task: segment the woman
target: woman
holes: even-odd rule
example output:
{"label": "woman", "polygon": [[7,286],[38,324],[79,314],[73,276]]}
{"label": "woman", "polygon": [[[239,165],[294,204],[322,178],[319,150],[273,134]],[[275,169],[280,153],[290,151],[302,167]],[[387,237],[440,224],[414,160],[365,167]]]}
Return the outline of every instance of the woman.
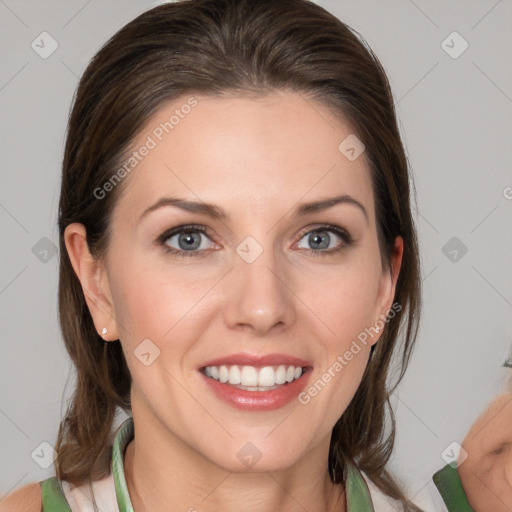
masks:
{"label": "woman", "polygon": [[[66,347],[77,369],[76,391],[58,433],[55,477],[26,487],[6,499],[12,510],[95,510],[286,510],[330,511],[417,510],[386,468],[393,447],[395,428],[389,397],[406,370],[417,333],[420,305],[420,275],[416,233],[411,213],[408,166],[396,121],[393,99],[384,70],[365,40],[321,7],[304,0],[193,0],[162,5],[144,13],[119,31],[96,55],[80,80],[69,122],[64,158],[59,215],[61,257],[59,295],[60,322]],[[115,414],[122,409],[130,417],[114,432]],[[388,380],[391,359],[399,362],[394,383]]]}

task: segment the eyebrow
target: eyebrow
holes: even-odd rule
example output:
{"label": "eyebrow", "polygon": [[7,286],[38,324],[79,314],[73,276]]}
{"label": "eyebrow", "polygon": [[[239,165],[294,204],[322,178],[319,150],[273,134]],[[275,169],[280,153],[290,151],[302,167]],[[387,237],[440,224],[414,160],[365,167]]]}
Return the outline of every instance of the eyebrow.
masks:
{"label": "eyebrow", "polygon": [[[213,204],[200,201],[195,201],[181,198],[171,197],[162,197],[154,204],[146,209],[139,218],[139,222],[150,213],[165,207],[173,206],[189,212],[201,214],[208,216],[215,219],[224,220],[229,219],[229,215],[221,208]],[[347,204],[355,206],[362,211],[367,222],[368,220],[368,214],[366,208],[357,200],[349,195],[345,194],[338,196],[301,204],[296,207],[294,211],[294,215],[300,217],[326,210],[338,204]]]}

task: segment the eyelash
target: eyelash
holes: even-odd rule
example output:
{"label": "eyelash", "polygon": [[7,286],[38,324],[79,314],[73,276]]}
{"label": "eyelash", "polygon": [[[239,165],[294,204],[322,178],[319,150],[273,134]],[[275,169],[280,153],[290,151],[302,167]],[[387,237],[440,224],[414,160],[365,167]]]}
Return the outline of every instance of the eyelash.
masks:
{"label": "eyelash", "polygon": [[[207,236],[211,239],[208,235],[209,229],[200,225],[183,225],[166,231],[157,238],[157,243],[162,246],[167,253],[180,257],[201,257],[205,255],[206,250],[194,251],[188,251],[180,250],[169,247],[166,243],[168,239],[178,234],[199,232]],[[305,230],[300,233],[299,241],[305,236],[313,232],[332,232],[338,236],[343,242],[340,246],[334,249],[325,250],[301,249],[308,253],[316,256],[320,255],[323,256],[337,253],[343,249],[354,244],[354,241],[350,234],[345,230],[336,226],[328,224],[324,224]]]}

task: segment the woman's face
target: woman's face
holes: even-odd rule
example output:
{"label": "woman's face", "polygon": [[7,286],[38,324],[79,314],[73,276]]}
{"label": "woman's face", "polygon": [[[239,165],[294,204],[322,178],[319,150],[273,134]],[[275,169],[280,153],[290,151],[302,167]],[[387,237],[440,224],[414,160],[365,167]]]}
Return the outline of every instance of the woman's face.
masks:
{"label": "woman's face", "polygon": [[[149,428],[171,435],[217,465],[231,471],[242,471],[250,466],[262,471],[288,467],[308,453],[325,460],[332,428],[350,402],[362,378],[371,345],[380,337],[374,331],[391,307],[402,251],[399,237],[394,257],[395,273],[382,270],[378,243],[370,171],[349,126],[334,118],[326,108],[298,94],[280,92],[258,98],[187,96],[161,107],[138,135],[132,148],[138,151],[137,162],[125,175],[125,188],[112,214],[112,236],[100,280],[105,300],[89,304],[98,330],[108,325],[107,339],[119,338],[132,376],[132,406],[135,417]],[[303,370],[302,376],[271,391],[241,390],[235,387],[239,378],[249,387],[297,377]],[[345,198],[327,207],[305,205],[340,197]],[[218,383],[204,373],[207,365],[211,375],[234,382]],[[181,236],[178,227],[194,225]]]}

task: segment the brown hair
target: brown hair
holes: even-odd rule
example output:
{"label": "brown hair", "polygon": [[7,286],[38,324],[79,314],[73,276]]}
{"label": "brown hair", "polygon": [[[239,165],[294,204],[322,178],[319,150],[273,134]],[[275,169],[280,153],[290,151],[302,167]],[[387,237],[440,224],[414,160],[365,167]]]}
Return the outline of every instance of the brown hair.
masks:
{"label": "brown hair", "polygon": [[[402,502],[405,510],[419,510],[409,502],[385,466],[392,453],[396,422],[388,399],[406,370],[417,335],[421,298],[421,280],[416,232],[411,212],[408,164],[397,126],[393,98],[385,72],[375,54],[359,34],[319,6],[306,0],[190,0],[160,5],[144,13],[118,31],[95,55],[79,82],[69,120],[64,157],[59,213],[60,247],[59,316],[64,342],[76,369],[76,390],[58,431],[56,465],[57,477],[76,483],[105,476],[109,470],[113,421],[119,407],[129,414],[131,377],[119,342],[105,343],[96,331],[79,282],[70,263],[64,241],[64,229],[73,221],[85,225],[90,252],[99,259],[107,253],[111,214],[126,179],[99,201],[93,193],[118,170],[137,134],[151,115],[165,102],[192,92],[212,95],[258,93],[286,90],[307,94],[349,123],[366,147],[365,153],[372,177],[380,251],[383,268],[388,269],[396,235],[404,238],[404,253],[394,301],[403,307],[386,326],[378,343],[372,347],[372,355],[355,396],[333,429],[329,457],[329,473],[334,482],[345,482],[347,461],[356,464],[384,493]],[[393,382],[387,382],[390,367],[399,368]],[[386,410],[391,424],[386,434]]]}

